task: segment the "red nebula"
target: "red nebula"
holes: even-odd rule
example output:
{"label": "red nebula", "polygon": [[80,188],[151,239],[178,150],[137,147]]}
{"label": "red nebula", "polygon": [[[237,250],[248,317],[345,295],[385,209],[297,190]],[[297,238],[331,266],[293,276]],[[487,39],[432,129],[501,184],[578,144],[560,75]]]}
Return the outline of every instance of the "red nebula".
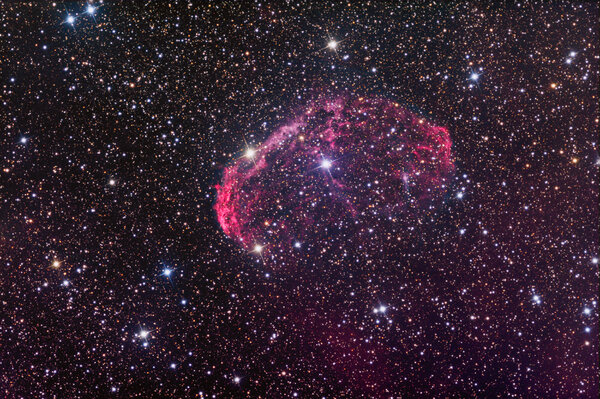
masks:
{"label": "red nebula", "polygon": [[253,157],[241,157],[225,168],[221,184],[217,185],[216,215],[223,231],[247,250],[263,245],[273,259],[285,262],[294,254],[294,245],[313,247],[335,243],[353,243],[359,246],[366,230],[393,221],[396,230],[416,224],[418,219],[432,214],[445,194],[448,180],[454,169],[450,136],[446,128],[436,126],[388,99],[346,96],[333,99],[321,99],[310,103],[288,123],[278,128],[255,153]]}

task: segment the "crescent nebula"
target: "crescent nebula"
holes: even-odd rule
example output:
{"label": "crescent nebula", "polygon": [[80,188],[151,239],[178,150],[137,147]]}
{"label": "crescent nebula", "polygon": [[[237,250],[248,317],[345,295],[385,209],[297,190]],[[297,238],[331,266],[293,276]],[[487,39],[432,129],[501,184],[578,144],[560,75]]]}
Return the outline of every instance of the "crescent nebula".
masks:
{"label": "crescent nebula", "polygon": [[394,231],[398,238],[434,212],[445,194],[448,181],[454,170],[450,135],[446,128],[439,127],[390,100],[374,97],[344,96],[332,99],[319,99],[309,103],[284,125],[275,130],[260,148],[251,149],[224,169],[221,183],[217,185],[216,215],[224,233],[236,241],[243,249],[255,252],[279,265],[292,264],[307,258],[328,258],[322,254],[372,247],[383,236],[372,233],[377,230]]}

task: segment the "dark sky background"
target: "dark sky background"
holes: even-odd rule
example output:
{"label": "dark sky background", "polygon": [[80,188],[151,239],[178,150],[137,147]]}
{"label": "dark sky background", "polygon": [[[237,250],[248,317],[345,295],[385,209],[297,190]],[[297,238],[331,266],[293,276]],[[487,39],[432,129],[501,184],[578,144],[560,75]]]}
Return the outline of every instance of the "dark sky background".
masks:
{"label": "dark sky background", "polygon": [[[598,140],[599,10],[593,3],[525,2],[505,8],[468,3],[298,2],[173,2],[168,1],[105,2],[2,2],[0,11],[0,396],[8,398],[153,397],[191,398],[486,397],[598,397]],[[450,131],[456,173],[433,219],[395,246],[386,232],[376,232],[371,244],[386,249],[373,258],[353,248],[344,262],[332,248],[335,265],[314,265],[303,271],[284,269],[273,260],[242,249],[222,232],[213,208],[223,168],[242,155],[247,145],[257,147],[315,96],[335,97],[344,94],[385,97]]]}

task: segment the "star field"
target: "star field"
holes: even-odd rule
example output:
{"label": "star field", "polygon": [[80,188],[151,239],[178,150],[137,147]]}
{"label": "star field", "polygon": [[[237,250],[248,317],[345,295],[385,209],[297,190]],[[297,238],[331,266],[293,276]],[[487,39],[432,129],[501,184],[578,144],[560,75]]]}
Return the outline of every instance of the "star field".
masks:
{"label": "star field", "polygon": [[598,170],[600,163],[598,144],[599,9],[594,3],[524,2],[506,6],[439,2],[200,2],[147,0],[126,2],[3,2],[0,6],[0,305],[0,396],[8,398],[184,398],[527,397],[594,398],[598,396]]}

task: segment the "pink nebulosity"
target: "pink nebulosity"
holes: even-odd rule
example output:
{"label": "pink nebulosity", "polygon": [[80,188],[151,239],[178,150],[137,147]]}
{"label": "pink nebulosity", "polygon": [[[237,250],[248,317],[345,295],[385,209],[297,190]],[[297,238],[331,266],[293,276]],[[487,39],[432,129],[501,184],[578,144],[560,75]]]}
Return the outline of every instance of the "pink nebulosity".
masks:
{"label": "pink nebulosity", "polygon": [[272,256],[286,259],[282,254],[293,253],[292,246],[354,243],[361,246],[360,240],[369,226],[377,226],[392,221],[396,230],[434,212],[435,206],[445,194],[447,179],[454,170],[449,132],[444,128],[437,127],[393,102],[380,98],[361,98],[349,96],[330,100],[313,101],[292,121],[276,130],[256,152],[253,158],[242,157],[225,169],[221,184],[217,186],[217,199],[215,208],[219,222],[224,232],[249,251],[258,244],[268,249]]}

